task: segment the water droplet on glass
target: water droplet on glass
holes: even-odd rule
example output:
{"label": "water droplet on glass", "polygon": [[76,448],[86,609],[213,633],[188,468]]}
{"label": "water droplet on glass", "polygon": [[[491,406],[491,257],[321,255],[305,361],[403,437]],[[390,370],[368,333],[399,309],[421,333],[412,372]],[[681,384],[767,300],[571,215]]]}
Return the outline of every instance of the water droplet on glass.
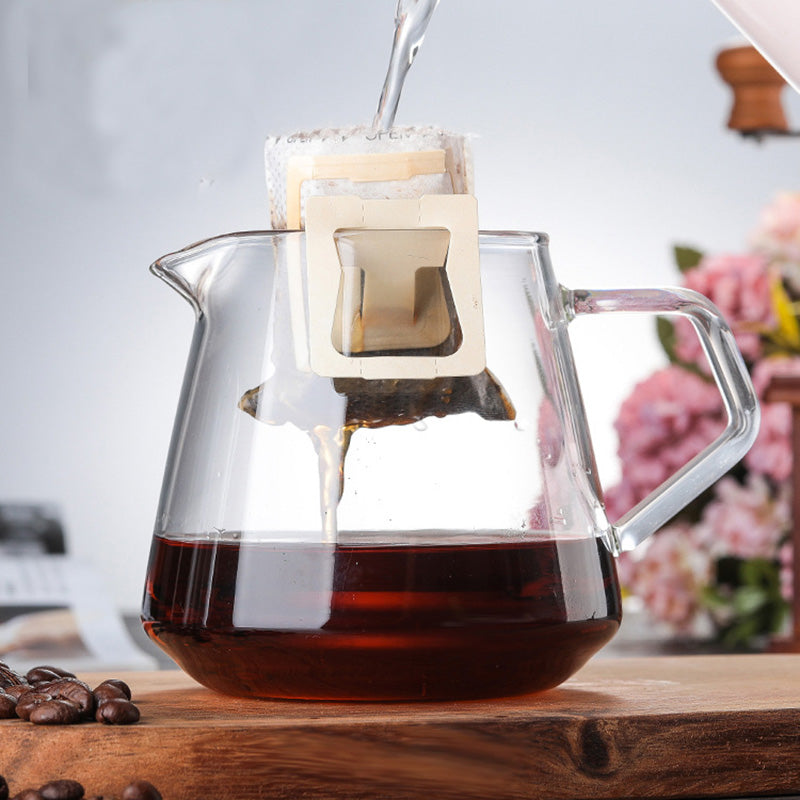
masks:
{"label": "water droplet on glass", "polygon": [[427,422],[420,420],[413,424],[413,428],[418,431],[426,431],[428,428]]}

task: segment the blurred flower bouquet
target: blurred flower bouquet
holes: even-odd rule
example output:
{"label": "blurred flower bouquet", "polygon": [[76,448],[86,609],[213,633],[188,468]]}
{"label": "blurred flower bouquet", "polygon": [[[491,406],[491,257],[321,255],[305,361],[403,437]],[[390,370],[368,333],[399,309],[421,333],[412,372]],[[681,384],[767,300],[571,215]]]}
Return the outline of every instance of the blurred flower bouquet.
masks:
{"label": "blurred flower bouquet", "polygon": [[[762,401],[771,378],[778,374],[800,375],[800,194],[781,194],[763,212],[746,255],[706,255],[684,246],[674,249],[684,285],[709,297],[720,309],[733,331],[763,405],[759,436],[745,459],[653,537],[647,545],[620,558],[620,579],[628,592],[642,601],[651,618],[667,624],[677,635],[701,635],[711,629],[726,647],[756,648],[765,636],[779,631],[785,622],[791,596],[790,487],[792,467],[790,406]],[[657,333],[671,364],[637,385],[622,406],[616,423],[622,472],[620,483],[605,494],[610,519],[617,519],[706,446],[724,427],[724,409],[690,322],[659,319]]]}

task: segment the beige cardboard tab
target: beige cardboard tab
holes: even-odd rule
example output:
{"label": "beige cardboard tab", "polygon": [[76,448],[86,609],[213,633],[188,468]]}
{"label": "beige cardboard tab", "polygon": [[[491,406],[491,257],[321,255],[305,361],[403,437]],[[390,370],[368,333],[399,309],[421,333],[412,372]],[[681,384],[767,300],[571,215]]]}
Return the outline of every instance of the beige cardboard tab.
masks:
{"label": "beige cardboard tab", "polygon": [[[479,265],[476,200],[470,195],[428,195],[418,199],[390,200],[363,200],[357,197],[310,196],[305,204],[310,326],[310,361],[313,372],[327,377],[396,378],[427,378],[478,374],[486,367]],[[337,237],[357,241],[359,229],[367,233],[379,232],[365,249],[361,247],[361,267],[349,257],[346,246],[337,248]],[[435,349],[441,344],[439,355],[425,355],[425,348]],[[369,250],[377,245],[382,245],[380,252]],[[445,311],[451,303],[454,316]]]}

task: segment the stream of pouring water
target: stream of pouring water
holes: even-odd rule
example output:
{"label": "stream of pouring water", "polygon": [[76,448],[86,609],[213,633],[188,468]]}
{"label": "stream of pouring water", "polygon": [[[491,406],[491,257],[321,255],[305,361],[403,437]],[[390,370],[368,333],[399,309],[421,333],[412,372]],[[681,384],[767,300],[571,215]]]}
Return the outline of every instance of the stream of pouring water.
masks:
{"label": "stream of pouring water", "polygon": [[389,130],[394,124],[405,78],[423,42],[428,25],[439,0],[398,0],[395,16],[395,31],[389,66],[373,124],[379,130]]}

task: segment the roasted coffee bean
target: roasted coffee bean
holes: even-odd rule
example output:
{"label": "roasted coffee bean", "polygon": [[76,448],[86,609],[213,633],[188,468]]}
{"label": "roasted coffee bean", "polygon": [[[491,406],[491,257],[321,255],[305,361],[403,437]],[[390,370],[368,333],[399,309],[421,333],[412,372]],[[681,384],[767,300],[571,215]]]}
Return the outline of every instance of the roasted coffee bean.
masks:
{"label": "roasted coffee bean", "polygon": [[[85,790],[82,784],[77,781],[68,779],[58,779],[47,783],[37,789],[27,788],[17,793],[11,800],[114,800],[114,798],[101,795],[85,796]],[[123,791],[122,800],[162,800],[162,795],[154,785],[145,780],[134,780]],[[0,800],[9,800],[10,790],[4,777],[0,775]]]}
{"label": "roasted coffee bean", "polygon": [[45,702],[52,700],[52,696],[44,692],[40,692],[35,689],[30,689],[29,691],[21,695],[17,702],[16,709],[16,713],[18,717],[24,720],[28,720],[31,712],[35,707]]}
{"label": "roasted coffee bean", "polygon": [[[0,661],[0,718],[7,714],[11,704],[9,698],[1,699],[6,694],[17,703],[14,712],[21,719],[34,721],[30,716],[37,707],[55,700],[73,706],[84,719],[94,718],[107,724],[131,724],[139,721],[140,711],[131,701],[131,688],[122,680],[114,678],[106,679],[93,690],[69,671],[50,665],[40,665],[30,670],[24,677],[14,672],[4,663]],[[48,706],[46,710],[36,714],[36,724],[70,724],[76,721],[71,712],[57,704]],[[100,706],[110,702],[111,706],[100,713]]]}
{"label": "roasted coffee bean", "polygon": [[39,665],[36,669],[48,670],[54,673],[59,677],[76,677],[74,673],[70,671],[60,667],[48,664],[43,665]]}
{"label": "roasted coffee bean", "polygon": [[40,684],[56,680],[62,676],[46,667],[37,667],[27,672],[25,677],[32,686],[36,686]]}
{"label": "roasted coffee bean", "polygon": [[4,662],[0,662],[0,688],[8,687],[25,683],[25,679],[13,670],[6,664]]}
{"label": "roasted coffee bean", "polygon": [[31,722],[38,725],[58,725],[73,724],[79,721],[81,716],[77,707],[68,701],[59,699],[51,699],[37,705],[30,711],[28,719]]}
{"label": "roasted coffee bean", "polygon": [[99,722],[107,724],[132,724],[138,722],[140,717],[139,709],[131,702],[125,699],[117,698],[113,698],[100,703],[95,714],[95,719]]}
{"label": "roasted coffee bean", "polygon": [[5,687],[2,691],[11,696],[17,701],[24,694],[31,690],[31,686],[27,684],[18,684],[11,686]]}
{"label": "roasted coffee bean", "polygon": [[16,717],[16,698],[0,689],[0,719],[8,719]]}
{"label": "roasted coffee bean", "polygon": [[82,716],[90,718],[94,715],[95,707],[95,697],[87,684],[76,678],[64,677],[50,682],[37,685],[37,690],[51,695],[55,699],[60,699],[69,702],[77,707]]}
{"label": "roasted coffee bean", "polygon": [[49,782],[39,788],[39,792],[45,800],[81,800],[84,796],[85,792],[84,787],[78,782],[73,780],[63,779]]}
{"label": "roasted coffee bean", "polygon": [[65,677],[77,677],[72,673],[63,669],[49,665],[42,665],[33,668],[27,672],[25,677],[30,684],[35,685]]}
{"label": "roasted coffee bean", "polygon": [[115,685],[110,683],[103,683],[94,689],[93,693],[97,704],[98,705],[110,699],[122,699],[126,700],[130,699],[125,694],[122,689]]}
{"label": "roasted coffee bean", "polygon": [[110,685],[120,689],[127,699],[130,700],[132,699],[132,695],[131,690],[127,683],[119,679],[110,678],[104,681],[99,686]]}
{"label": "roasted coffee bean", "polygon": [[162,800],[162,795],[155,786],[147,781],[141,780],[137,780],[130,783],[123,791],[121,800]]}

